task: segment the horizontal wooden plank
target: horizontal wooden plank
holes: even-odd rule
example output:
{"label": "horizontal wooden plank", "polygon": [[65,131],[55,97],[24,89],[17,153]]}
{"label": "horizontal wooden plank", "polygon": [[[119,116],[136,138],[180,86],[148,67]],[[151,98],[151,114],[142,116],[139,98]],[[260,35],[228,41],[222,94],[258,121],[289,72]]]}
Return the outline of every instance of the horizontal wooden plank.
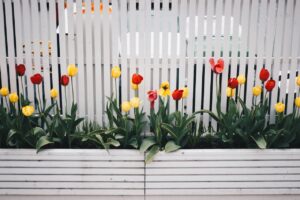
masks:
{"label": "horizontal wooden plank", "polygon": [[69,181],[74,182],[74,181],[83,182],[95,182],[99,181],[112,182],[110,181],[117,182],[137,182],[144,181],[144,176],[142,175],[66,175],[62,174],[58,175],[42,175],[38,174],[34,175],[29,174],[31,175],[0,175],[0,181],[22,181],[20,182],[29,181],[46,181],[50,182],[65,181],[65,182]]}
{"label": "horizontal wooden plank", "polygon": [[299,199],[299,195],[266,195],[260,196],[258,195],[244,196],[238,195],[240,196],[232,195],[220,195],[218,196],[214,195],[208,196],[204,195],[192,196],[181,195],[183,196],[176,195],[178,196],[169,195],[167,196],[147,196],[147,200],[171,200],[169,199],[176,200],[183,200],[181,199],[188,200],[236,200],[234,199],[243,200],[297,200]]}
{"label": "horizontal wooden plank", "polygon": [[119,168],[0,168],[0,174],[38,174],[42,175],[43,174],[103,174],[107,175],[122,174],[127,175],[125,174],[130,174],[139,175],[137,174],[143,175],[144,173],[144,169],[142,168],[123,168],[125,169]]}
{"label": "horizontal wooden plank", "polygon": [[47,161],[49,160],[43,161],[36,160],[26,161],[15,161],[7,160],[9,161],[4,161],[0,162],[0,168],[5,167],[11,167],[42,168],[50,168],[54,167],[71,168],[119,168],[117,167],[126,168],[133,168],[144,167],[144,162],[140,161],[104,161],[83,161],[85,162],[79,161]]}
{"label": "horizontal wooden plank", "polygon": [[17,189],[19,190],[13,189],[0,189],[0,195],[51,195],[83,195],[90,196],[99,195],[103,196],[108,195],[112,196],[125,195],[123,194],[130,195],[143,195],[145,190],[141,189]]}
{"label": "horizontal wooden plank", "polygon": [[149,168],[146,169],[146,174],[147,176],[152,175],[174,175],[178,174],[185,175],[208,174],[246,174],[244,175],[251,174],[300,174],[300,168]]}
{"label": "horizontal wooden plank", "polygon": [[31,188],[35,189],[39,188],[44,189],[135,189],[144,188],[144,183],[142,182],[66,182],[60,181],[62,182],[0,182],[0,188],[5,189],[9,189],[13,188],[18,189],[24,189]]}
{"label": "horizontal wooden plank", "polygon": [[188,161],[154,161],[147,165],[147,168],[185,168],[183,167],[191,168],[198,167],[196,168],[207,167],[286,167],[300,167],[300,161],[296,160],[296,161],[292,160],[276,161],[269,160],[247,161],[234,160],[232,161],[216,161],[218,160],[212,161],[190,161],[186,160]]}
{"label": "horizontal wooden plank", "polygon": [[223,175],[220,174],[216,175],[150,175],[146,177],[147,181],[147,183],[150,182],[166,182],[170,181],[175,182],[193,182],[214,181],[225,181],[223,182],[230,181],[282,181],[300,181],[300,175],[294,175],[296,174],[288,175],[285,174],[281,175],[272,174],[270,175],[232,175],[234,174],[228,175]]}
{"label": "horizontal wooden plank", "polygon": [[268,189],[264,188],[260,189],[261,188],[251,189],[200,189],[180,189],[176,188],[178,189],[147,189],[146,191],[146,195],[183,195],[187,196],[198,195],[246,195],[291,195],[295,194],[299,195],[300,193],[300,189],[278,189],[280,188],[272,189]]}
{"label": "horizontal wooden plank", "polygon": [[257,181],[251,182],[231,182],[227,181],[229,182],[162,182],[164,183],[156,182],[152,182],[146,183],[146,188],[149,189],[184,189],[184,188],[189,189],[219,189],[217,188],[224,189],[230,188],[235,189],[244,188],[248,189],[255,188],[299,188],[300,190],[300,183],[299,181],[291,182],[256,182]]}
{"label": "horizontal wooden plank", "polygon": [[11,195],[7,196],[8,195],[1,197],[0,198],[2,200],[2,199],[5,200],[83,200],[81,199],[88,200],[131,200],[140,200],[144,198],[143,196],[105,196],[101,195],[101,197],[97,196],[82,195],[64,196],[53,195],[49,196],[39,195],[28,195],[24,196],[16,195]]}

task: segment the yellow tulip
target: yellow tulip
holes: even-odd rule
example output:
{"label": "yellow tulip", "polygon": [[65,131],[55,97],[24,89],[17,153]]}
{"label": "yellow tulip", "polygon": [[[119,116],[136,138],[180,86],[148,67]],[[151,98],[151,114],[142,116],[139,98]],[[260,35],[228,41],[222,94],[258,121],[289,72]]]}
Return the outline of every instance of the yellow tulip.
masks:
{"label": "yellow tulip", "polygon": [[111,76],[114,78],[119,78],[121,74],[121,71],[119,66],[114,66],[111,71]]}
{"label": "yellow tulip", "polygon": [[53,88],[53,89],[50,90],[50,94],[51,98],[55,99],[58,95],[58,90]]}
{"label": "yellow tulip", "polygon": [[300,85],[300,74],[296,79],[296,83],[299,87]]}
{"label": "yellow tulip", "polygon": [[137,97],[133,97],[130,101],[130,105],[134,108],[138,108],[141,102],[139,98]]}
{"label": "yellow tulip", "polygon": [[159,91],[159,95],[165,97],[170,95],[171,94],[169,82],[167,81],[163,82],[162,81],[161,86]]}
{"label": "yellow tulip", "polygon": [[9,93],[9,91],[7,87],[2,87],[0,90],[1,97],[2,96],[7,96]]}
{"label": "yellow tulip", "polygon": [[189,93],[189,89],[187,87],[184,87],[183,89],[182,87],[183,93],[182,97],[183,99],[188,97]]}
{"label": "yellow tulip", "polygon": [[235,89],[233,89],[229,87],[227,87],[226,92],[227,97],[233,97],[235,94]]}
{"label": "yellow tulip", "polygon": [[139,85],[137,84],[132,83],[132,80],[131,83],[131,88],[134,90],[138,90],[139,89]]}
{"label": "yellow tulip", "polygon": [[75,64],[69,64],[68,67],[68,75],[71,77],[76,76],[78,72],[78,69]]}
{"label": "yellow tulip", "polygon": [[22,111],[23,115],[27,117],[31,116],[34,112],[34,107],[30,105],[22,107]]}
{"label": "yellow tulip", "polygon": [[18,100],[19,99],[17,93],[11,93],[9,96],[9,101],[12,103],[16,103]]}
{"label": "yellow tulip", "polygon": [[261,86],[257,86],[253,87],[252,91],[254,96],[258,96],[262,93],[262,89]]}
{"label": "yellow tulip", "polygon": [[275,104],[275,107],[274,105],[276,112],[280,113],[284,112],[285,108],[285,104],[281,103],[283,102],[277,102],[279,103]]}
{"label": "yellow tulip", "polygon": [[131,106],[130,102],[126,101],[121,104],[121,108],[123,112],[129,112],[130,108],[131,110]]}
{"label": "yellow tulip", "polygon": [[300,97],[298,97],[295,99],[295,103],[296,107],[300,108]]}
{"label": "yellow tulip", "polygon": [[245,84],[246,80],[245,76],[243,75],[239,75],[237,78],[238,82],[240,85]]}

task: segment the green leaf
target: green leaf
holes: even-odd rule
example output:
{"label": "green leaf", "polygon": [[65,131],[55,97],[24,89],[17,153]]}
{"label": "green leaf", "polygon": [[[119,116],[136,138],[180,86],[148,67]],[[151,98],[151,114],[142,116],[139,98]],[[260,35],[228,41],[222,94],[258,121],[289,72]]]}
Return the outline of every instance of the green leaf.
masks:
{"label": "green leaf", "polygon": [[164,123],[162,123],[161,126],[161,128],[168,132],[174,139],[177,139],[178,138],[177,134],[174,130],[171,125]]}
{"label": "green leaf", "polygon": [[152,162],[152,159],[153,161],[155,155],[159,152],[159,147],[158,145],[154,145],[146,154],[145,162],[148,164],[148,163]]}
{"label": "green leaf", "polygon": [[145,138],[142,142],[141,146],[140,147],[140,152],[144,153],[142,152],[144,152],[149,148],[155,144],[156,144],[156,142],[154,138],[155,137],[147,137],[149,138]]}
{"label": "green leaf", "polygon": [[265,138],[262,136],[258,136],[260,137],[256,138],[252,136],[251,136],[257,145],[260,149],[264,149],[268,146],[267,145]]}
{"label": "green leaf", "polygon": [[33,127],[33,134],[37,136],[38,135],[44,135],[47,133],[44,131],[45,130],[39,127],[35,127],[34,129]]}
{"label": "green leaf", "polygon": [[41,137],[40,137],[36,144],[36,147],[37,153],[39,152],[41,148],[49,144],[51,144],[54,142],[47,136],[43,136]]}
{"label": "green leaf", "polygon": [[167,153],[175,151],[181,148],[181,146],[176,145],[174,141],[169,141],[165,146],[165,152],[167,152]]}
{"label": "green leaf", "polygon": [[137,149],[138,147],[138,142],[136,138],[132,138],[131,140],[130,138],[129,145],[130,145],[135,148]]}
{"label": "green leaf", "polygon": [[108,138],[107,140],[107,144],[109,144],[116,147],[120,146],[120,145],[119,141],[115,140],[111,138]]}

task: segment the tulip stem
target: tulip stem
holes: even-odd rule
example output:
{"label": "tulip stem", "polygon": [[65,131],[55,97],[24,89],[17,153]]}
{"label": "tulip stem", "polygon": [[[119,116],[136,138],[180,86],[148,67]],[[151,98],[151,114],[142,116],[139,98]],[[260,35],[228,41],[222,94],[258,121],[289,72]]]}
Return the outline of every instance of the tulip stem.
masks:
{"label": "tulip stem", "polygon": [[9,110],[9,106],[7,98],[5,98],[5,99],[6,104],[7,108],[8,113],[10,109]]}
{"label": "tulip stem", "polygon": [[115,97],[117,102],[117,106],[118,104],[117,91],[117,81],[118,80],[114,79],[115,87]]}
{"label": "tulip stem", "polygon": [[183,100],[184,102],[183,98],[181,102],[182,102],[182,114],[184,114],[184,104]]}
{"label": "tulip stem", "polygon": [[65,96],[65,105],[66,115],[67,113],[67,96],[66,89],[67,91],[66,86],[64,90]]}
{"label": "tulip stem", "polygon": [[21,85],[22,89],[22,93],[25,97],[25,92],[23,82],[22,76],[20,79],[21,79]]}
{"label": "tulip stem", "polygon": [[39,103],[38,101],[38,106],[40,114],[41,114],[42,111],[41,106],[42,102],[41,104],[40,90],[39,86],[37,86],[38,88],[38,97],[39,101],[38,99]]}
{"label": "tulip stem", "polygon": [[72,89],[72,93],[73,105],[75,101],[74,96],[74,90],[73,81],[73,77],[71,77],[71,83]]}

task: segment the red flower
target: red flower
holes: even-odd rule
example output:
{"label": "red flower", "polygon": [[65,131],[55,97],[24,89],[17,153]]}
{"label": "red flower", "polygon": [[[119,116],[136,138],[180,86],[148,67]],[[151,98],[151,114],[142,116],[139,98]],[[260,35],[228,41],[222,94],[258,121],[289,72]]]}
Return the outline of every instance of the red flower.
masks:
{"label": "red flower", "polygon": [[181,99],[183,95],[183,90],[179,90],[177,89],[173,91],[172,95],[173,99],[177,101]]}
{"label": "red flower", "polygon": [[66,75],[62,75],[60,80],[60,84],[64,86],[67,86],[69,83],[69,77]]}
{"label": "red flower", "polygon": [[140,75],[136,73],[132,75],[132,83],[135,84],[139,85],[143,80],[143,77]]}
{"label": "red flower", "polygon": [[24,64],[20,64],[16,66],[16,72],[18,76],[23,76],[25,74],[26,68]]}
{"label": "red flower", "polygon": [[228,87],[232,88],[233,89],[237,88],[238,86],[238,82],[237,78],[230,78],[228,81]]}
{"label": "red flower", "polygon": [[153,109],[154,109],[154,105],[155,101],[156,100],[158,95],[157,96],[157,91],[153,90],[151,90],[147,92],[148,96],[148,100],[150,101],[150,108]]}
{"label": "red flower", "polygon": [[43,78],[41,74],[37,73],[35,74],[34,75],[30,77],[32,83],[35,84],[40,84],[43,80]]}
{"label": "red flower", "polygon": [[266,90],[270,92],[273,90],[276,84],[276,82],[275,81],[271,79],[272,80],[268,80],[265,85]]}
{"label": "red flower", "polygon": [[268,70],[263,68],[262,68],[259,75],[261,81],[263,82],[269,79],[270,74]]}
{"label": "red flower", "polygon": [[210,65],[211,63],[211,68],[213,72],[219,74],[223,72],[224,68],[224,60],[222,59],[218,59],[217,63],[215,63],[214,58],[211,58],[209,61]]}

